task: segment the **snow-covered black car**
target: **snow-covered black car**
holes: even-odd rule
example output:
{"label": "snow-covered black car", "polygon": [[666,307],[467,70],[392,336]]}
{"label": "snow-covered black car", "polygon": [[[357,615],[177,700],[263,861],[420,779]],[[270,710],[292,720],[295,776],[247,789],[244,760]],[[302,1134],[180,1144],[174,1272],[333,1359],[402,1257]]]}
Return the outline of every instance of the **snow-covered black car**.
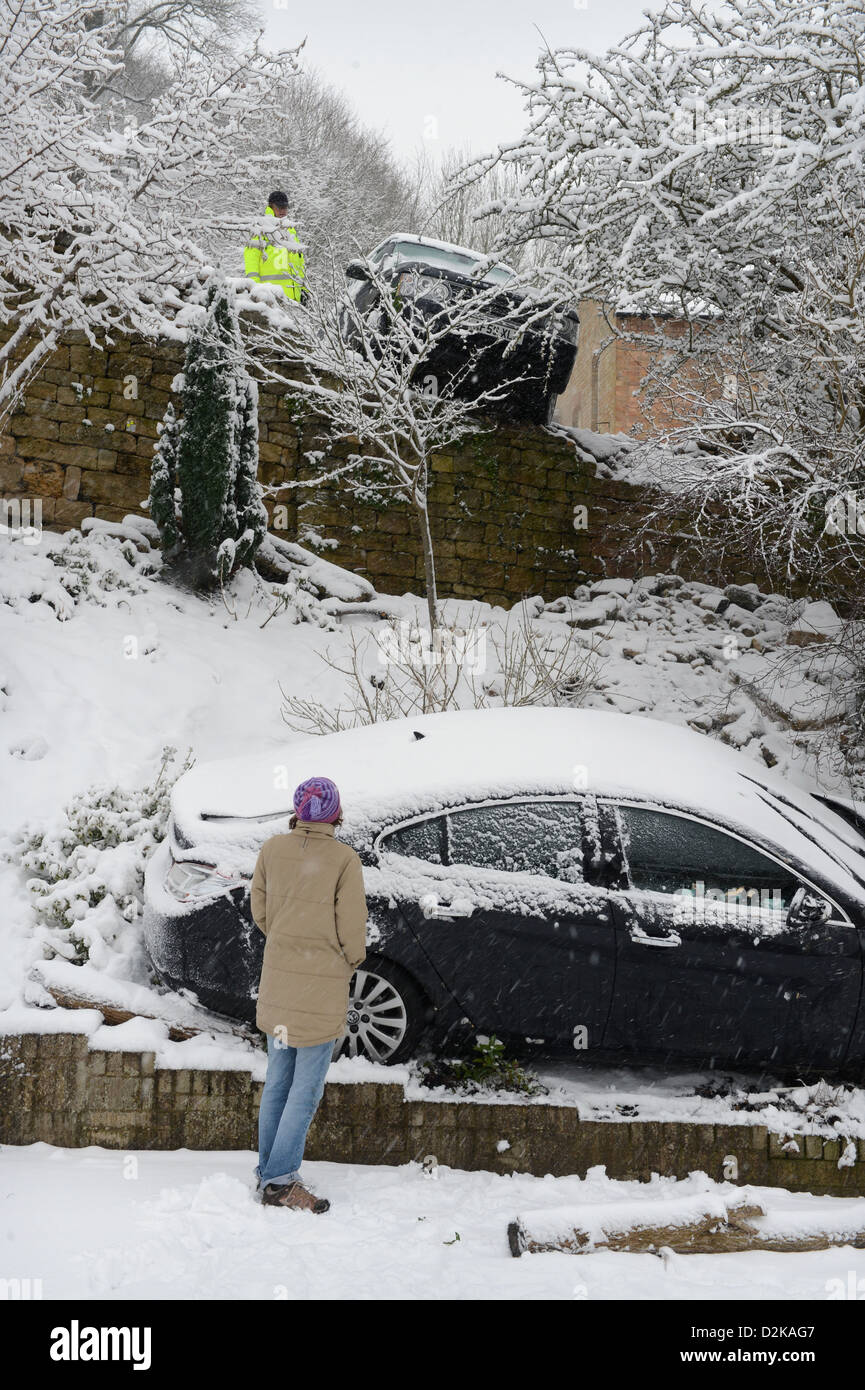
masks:
{"label": "snow-covered black car", "polygon": [[453,712],[381,724],[298,742],[280,759],[218,763],[193,768],[174,787],[170,835],[151,858],[146,879],[146,940],[164,983],[192,990],[204,1006],[252,1021],[264,939],[250,919],[248,884],[261,842],[287,829],[293,786],[310,775],[328,775],[340,786],[346,819],[340,833],[363,858],[370,915],[367,959],[352,983],[346,1050],[391,1063],[412,1056],[423,1038],[434,1046],[473,1030],[575,1051],[574,1056],[865,1075],[865,1005],[861,1004],[865,923],[865,841],[859,806],[794,787],[732,749],[690,730],[614,713],[556,708]]}
{"label": "snow-covered black car", "polygon": [[424,383],[434,380],[437,390],[451,389],[456,396],[472,399],[485,390],[511,383],[496,410],[505,418],[543,424],[551,422],[557,396],[565,390],[576,358],[579,320],[575,310],[562,312],[520,289],[516,271],[504,264],[492,264],[478,251],[406,233],[393,233],[363,260],[352,261],[345,270],[349,283],[348,299],[340,311],[340,329],[345,340],[356,345],[363,335],[387,334],[390,314],[395,310],[418,314],[431,323],[456,318],[457,308],[473,301],[478,305],[477,321],[468,332],[463,314],[460,329],[444,339],[425,357],[419,374]]}

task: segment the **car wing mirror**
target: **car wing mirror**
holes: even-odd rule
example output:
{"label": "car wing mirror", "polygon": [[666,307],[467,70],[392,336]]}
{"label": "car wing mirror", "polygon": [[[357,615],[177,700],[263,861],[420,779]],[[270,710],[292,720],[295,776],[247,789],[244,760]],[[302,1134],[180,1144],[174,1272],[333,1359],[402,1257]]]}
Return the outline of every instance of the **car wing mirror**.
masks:
{"label": "car wing mirror", "polygon": [[789,929],[796,930],[822,925],[830,919],[832,914],[832,906],[822,895],[807,887],[800,887],[794,894],[787,911],[786,924]]}
{"label": "car wing mirror", "polygon": [[363,260],[352,260],[345,268],[345,275],[347,279],[359,281],[369,281],[372,277],[369,267]]}
{"label": "car wing mirror", "polygon": [[448,903],[442,903],[436,893],[429,893],[419,899],[419,906],[425,918],[432,919],[452,920],[459,917],[467,918],[472,916],[474,911],[474,905],[470,899],[455,897]]}

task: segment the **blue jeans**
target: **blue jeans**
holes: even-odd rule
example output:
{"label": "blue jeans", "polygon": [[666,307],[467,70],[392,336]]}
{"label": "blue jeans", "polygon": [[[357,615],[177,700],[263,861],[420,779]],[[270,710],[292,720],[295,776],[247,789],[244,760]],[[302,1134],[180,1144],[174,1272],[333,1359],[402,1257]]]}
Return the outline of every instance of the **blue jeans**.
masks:
{"label": "blue jeans", "polygon": [[278,1045],[274,1037],[267,1034],[268,1062],[265,1083],[259,1110],[259,1163],[254,1171],[261,1189],[269,1184],[284,1185],[300,1179],[300,1168],[308,1130],[323,1094],[326,1076],[334,1048],[333,1039],[317,1046],[296,1047]]}

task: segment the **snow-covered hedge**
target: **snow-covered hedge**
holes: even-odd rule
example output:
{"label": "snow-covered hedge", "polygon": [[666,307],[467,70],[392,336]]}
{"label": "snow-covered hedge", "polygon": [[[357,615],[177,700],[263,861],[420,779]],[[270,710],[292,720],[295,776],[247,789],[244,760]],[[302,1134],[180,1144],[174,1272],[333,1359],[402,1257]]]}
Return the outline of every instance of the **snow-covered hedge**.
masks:
{"label": "snow-covered hedge", "polygon": [[111,974],[132,969],[134,979],[145,967],[140,934],[135,928],[141,914],[145,862],[155,846],[164,838],[168,820],[171,785],[190,764],[179,760],[175,749],[166,747],[156,779],[140,787],[93,786],[73,798],[65,809],[62,824],[49,830],[25,826],[5,854],[27,877],[27,885],[35,912],[37,936],[47,957],[59,955],[78,964],[87,961]]}

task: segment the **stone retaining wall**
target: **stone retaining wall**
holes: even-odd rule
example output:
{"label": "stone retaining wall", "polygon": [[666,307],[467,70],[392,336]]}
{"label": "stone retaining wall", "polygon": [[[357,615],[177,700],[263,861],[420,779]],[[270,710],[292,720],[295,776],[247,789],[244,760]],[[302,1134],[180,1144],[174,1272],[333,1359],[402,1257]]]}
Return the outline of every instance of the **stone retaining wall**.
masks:
{"label": "stone retaining wall", "polygon": [[[790,1152],[790,1136],[769,1133],[765,1126],[581,1120],[575,1107],[546,1104],[407,1101],[401,1083],[329,1084],[310,1133],[307,1154],[313,1160],[397,1165],[433,1156],[441,1164],[468,1170],[583,1176],[593,1165],[604,1165],[610,1178],[648,1180],[652,1173],[683,1178],[698,1169],[717,1181],[731,1176],[730,1159],[737,1161],[736,1181],[834,1195],[865,1195],[865,1140],[858,1141],[856,1160],[841,1168],[842,1144],[819,1136],[796,1136],[797,1152]],[[0,1037],[0,1142],[10,1144],[48,1143],[73,1147],[96,1144],[113,1149],[256,1149],[257,1114],[262,1085],[247,1072],[157,1069],[153,1052],[90,1051],[85,1034],[25,1034]]]}
{"label": "stone retaining wall", "polygon": [[[645,555],[633,542],[646,510],[646,494],[624,483],[597,477],[592,463],[579,462],[568,439],[545,430],[487,424],[491,429],[433,460],[430,507],[441,595],[510,604],[531,593],[553,599],[585,580],[669,570],[676,548],[662,539]],[[0,436],[0,499],[42,499],[43,524],[56,530],[78,525],[87,515],[119,520],[128,512],[139,513],[148,493],[153,446],[183,358],[183,343],[128,338],[97,350],[80,334],[68,334],[32,383]],[[412,517],[402,503],[383,508],[351,499],[334,486],[287,491],[269,503],[272,519],[288,538],[308,543],[309,534],[337,543],[321,551],[328,558],[367,577],[382,593],[417,591],[424,571]],[[260,476],[265,484],[282,484],[313,476],[305,453],[322,447],[321,422],[309,417],[282,391],[263,384],[260,395]],[[699,578],[713,578],[703,558]],[[737,576],[718,574],[726,583]]]}

